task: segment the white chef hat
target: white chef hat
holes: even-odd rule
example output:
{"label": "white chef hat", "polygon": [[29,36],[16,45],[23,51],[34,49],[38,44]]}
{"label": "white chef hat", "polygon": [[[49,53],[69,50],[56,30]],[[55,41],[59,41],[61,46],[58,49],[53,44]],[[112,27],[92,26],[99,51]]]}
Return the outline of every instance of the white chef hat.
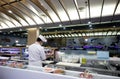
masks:
{"label": "white chef hat", "polygon": [[38,39],[39,37],[43,42],[47,42],[47,40],[44,36],[40,35],[39,35]]}

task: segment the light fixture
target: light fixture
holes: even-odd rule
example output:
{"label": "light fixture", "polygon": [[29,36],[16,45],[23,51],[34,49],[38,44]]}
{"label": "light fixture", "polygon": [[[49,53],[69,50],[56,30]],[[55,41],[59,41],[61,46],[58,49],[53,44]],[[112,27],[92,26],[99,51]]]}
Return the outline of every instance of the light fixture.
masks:
{"label": "light fixture", "polygon": [[59,27],[62,27],[62,24],[59,24]]}
{"label": "light fixture", "polygon": [[115,28],[117,26],[112,26]]}
{"label": "light fixture", "polygon": [[85,39],[86,43],[88,40],[89,39]]}
{"label": "light fixture", "polygon": [[63,37],[64,37],[64,35],[60,35]]}
{"label": "light fixture", "polygon": [[94,29],[92,27],[89,29]]}
{"label": "light fixture", "polygon": [[91,23],[89,26],[90,27],[92,27]]}
{"label": "light fixture", "polygon": [[58,35],[58,37],[63,37],[59,35]]}
{"label": "light fixture", "polygon": [[88,24],[91,24],[91,21],[89,21]]}
{"label": "light fixture", "polygon": [[15,39],[15,43],[18,43],[20,41],[16,40]]}
{"label": "light fixture", "polygon": [[14,31],[9,31],[12,33]]}
{"label": "light fixture", "polygon": [[22,29],[19,29],[19,31],[22,31]]}
{"label": "light fixture", "polygon": [[47,31],[47,29],[44,30]]}
{"label": "light fixture", "polygon": [[66,33],[64,36],[67,37]]}
{"label": "light fixture", "polygon": [[78,36],[82,36],[80,32],[78,35]]}
{"label": "light fixture", "polygon": [[14,13],[10,10],[8,10],[9,13]]}

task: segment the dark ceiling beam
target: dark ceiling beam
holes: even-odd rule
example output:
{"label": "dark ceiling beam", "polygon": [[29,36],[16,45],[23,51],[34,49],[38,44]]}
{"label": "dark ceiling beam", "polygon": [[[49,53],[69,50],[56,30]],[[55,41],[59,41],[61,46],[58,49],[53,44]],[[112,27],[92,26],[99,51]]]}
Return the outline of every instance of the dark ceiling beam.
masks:
{"label": "dark ceiling beam", "polygon": [[102,4],[100,17],[100,24],[102,20],[102,16],[104,4],[105,0],[102,0]]}
{"label": "dark ceiling beam", "polygon": [[28,0],[24,0],[20,2],[18,2],[26,8],[30,10],[28,11],[30,11],[34,14],[39,18],[40,18],[43,23],[46,24],[45,22],[41,17],[31,10],[28,4],[29,2],[26,1]]}
{"label": "dark ceiling beam", "polygon": [[13,14],[14,14],[19,17],[27,23],[28,23],[29,26],[30,24],[28,22],[20,12],[13,7],[9,6],[8,7],[6,6],[7,11],[8,10],[11,10]]}
{"label": "dark ceiling beam", "polygon": [[4,1],[6,0],[0,0],[3,1],[5,4],[0,5],[1,7],[5,6],[9,4],[11,4],[22,1],[23,0],[16,0],[9,2]]}
{"label": "dark ceiling beam", "polygon": [[89,16],[89,20],[91,23],[91,13],[90,4],[90,0],[88,0],[88,6]]}
{"label": "dark ceiling beam", "polygon": [[70,18],[69,14],[66,8],[65,7],[63,0],[58,0],[61,5],[66,13],[70,22],[71,25],[72,23],[72,22]]}
{"label": "dark ceiling beam", "polygon": [[25,15],[31,19],[36,25],[37,23],[36,22],[30,14],[31,13],[27,12],[27,11],[22,5],[21,6],[19,2],[18,4],[15,3],[11,5],[9,5],[19,11],[21,14]]}
{"label": "dark ceiling beam", "polygon": [[119,4],[120,0],[118,0],[115,7],[112,17],[111,21],[115,20],[114,19],[115,13]]}
{"label": "dark ceiling beam", "polygon": [[17,21],[18,23],[22,25],[18,19],[12,14],[8,12],[5,8],[1,7],[3,8],[0,8],[0,12],[1,12],[10,17]]}
{"label": "dark ceiling beam", "polygon": [[50,15],[45,7],[43,7],[41,3],[37,0],[29,0],[33,3],[45,13],[49,18],[52,22],[53,24],[54,22]]}
{"label": "dark ceiling beam", "polygon": [[[3,16],[1,15],[3,14],[0,14],[0,18],[4,19],[8,21],[14,25],[15,26],[16,26],[15,23],[8,19]],[[4,13],[4,15],[5,15],[5,14]],[[6,16],[7,16],[7,15],[6,14]]]}
{"label": "dark ceiling beam", "polygon": [[[17,22],[23,26],[21,22],[20,23],[19,19],[16,18],[13,14],[8,12],[8,10],[6,10],[6,8],[2,6],[1,8],[0,6],[0,11],[7,15],[8,16],[12,18],[17,21]],[[7,4],[10,4],[4,0],[1,0]]]}
{"label": "dark ceiling beam", "polygon": [[[21,9],[22,7],[22,9],[24,12],[25,13],[29,16],[30,20],[31,18],[35,24],[38,25],[36,21],[33,17],[30,12],[31,12],[28,7],[27,9],[25,5],[24,7],[20,2],[17,4],[15,5],[21,7],[19,9]],[[28,11],[29,11],[29,12],[28,13]]]}
{"label": "dark ceiling beam", "polygon": [[[11,27],[1,19],[0,18],[0,22],[1,22],[5,24],[6,26]],[[1,27],[1,23],[0,24]],[[2,25],[2,27],[3,27],[3,26]]]}
{"label": "dark ceiling beam", "polygon": [[52,0],[44,0],[50,7],[52,9],[59,19],[62,24],[62,21],[60,17],[56,8],[52,2],[50,1]]}
{"label": "dark ceiling beam", "polygon": [[[80,15],[77,4],[76,4],[75,0],[73,0],[75,7],[77,11],[80,22],[81,25],[81,19]],[[78,0],[76,0],[76,1],[77,1]]]}

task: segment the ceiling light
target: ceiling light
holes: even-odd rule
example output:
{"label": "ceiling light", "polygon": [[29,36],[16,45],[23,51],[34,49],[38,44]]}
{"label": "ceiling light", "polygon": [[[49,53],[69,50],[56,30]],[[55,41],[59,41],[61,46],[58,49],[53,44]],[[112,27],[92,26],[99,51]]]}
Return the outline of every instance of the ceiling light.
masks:
{"label": "ceiling light", "polygon": [[89,24],[91,24],[90,20],[88,23]]}
{"label": "ceiling light", "polygon": [[45,38],[50,38],[47,36],[45,36]]}
{"label": "ceiling light", "polygon": [[81,12],[83,12],[85,9],[85,7],[80,7],[77,9]]}
{"label": "ceiling light", "polygon": [[68,33],[68,37],[71,37],[70,33],[69,35]]}
{"label": "ceiling light", "polygon": [[92,27],[89,29],[94,29]]}
{"label": "ceiling light", "polygon": [[57,37],[56,33],[55,36],[56,37]]}
{"label": "ceiling light", "polygon": [[88,40],[89,39],[85,39],[86,43]]}
{"label": "ceiling light", "polygon": [[9,31],[12,33],[14,31]]}
{"label": "ceiling light", "polygon": [[49,37],[50,38],[51,38],[50,34]]}
{"label": "ceiling light", "polygon": [[64,37],[64,35],[60,35],[63,37]]}
{"label": "ceiling light", "polygon": [[66,33],[65,36],[66,37],[67,37]]}
{"label": "ceiling light", "polygon": [[55,37],[53,34],[52,37]]}
{"label": "ceiling light", "polygon": [[59,34],[58,37],[61,37]]}
{"label": "ceiling light", "polygon": [[115,28],[117,26],[112,26]]}
{"label": "ceiling light", "polygon": [[38,27],[41,29],[42,29],[42,27]]}
{"label": "ceiling light", "polygon": [[112,31],[110,31],[106,34],[109,35],[113,34],[112,33]]}
{"label": "ceiling light", "polygon": [[86,36],[90,36],[90,33],[86,33]]}
{"label": "ceiling light", "polygon": [[80,32],[78,35],[78,36],[82,36]]}
{"label": "ceiling light", "polygon": [[16,40],[15,39],[15,43],[18,43],[20,41]]}
{"label": "ceiling light", "polygon": [[92,27],[92,25],[89,25],[89,27]]}
{"label": "ceiling light", "polygon": [[117,35],[120,35],[120,32],[118,32]]}
{"label": "ceiling light", "polygon": [[74,34],[71,34],[72,37],[74,37]]}
{"label": "ceiling light", "polygon": [[59,27],[62,27],[62,24],[59,24]]}
{"label": "ceiling light", "polygon": [[82,33],[82,36],[86,36],[85,33]]}
{"label": "ceiling light", "polygon": [[14,13],[10,10],[8,10],[9,13]]}
{"label": "ceiling light", "polygon": [[76,37],[79,35],[75,34]]}
{"label": "ceiling light", "polygon": [[47,31],[47,29],[44,30]]}
{"label": "ceiling light", "polygon": [[19,29],[19,31],[22,31],[22,29]]}

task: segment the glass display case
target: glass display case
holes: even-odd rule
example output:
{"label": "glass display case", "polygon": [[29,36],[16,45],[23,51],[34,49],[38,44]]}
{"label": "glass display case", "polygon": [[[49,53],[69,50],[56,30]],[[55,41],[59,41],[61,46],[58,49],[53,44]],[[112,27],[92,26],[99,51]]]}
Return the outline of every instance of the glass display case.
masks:
{"label": "glass display case", "polygon": [[[119,71],[120,63],[120,58],[111,58],[109,55],[109,51],[93,51],[87,50],[89,51],[83,50],[59,50],[63,53],[64,53],[60,58],[60,62],[57,63],[57,65],[61,65],[65,67],[65,69],[70,70],[76,71],[80,71],[85,72],[83,71],[87,70],[92,73],[94,73],[108,75],[120,76],[120,69]],[[72,67],[70,64],[68,66],[68,63],[72,63]],[[112,63],[115,62],[117,63]]]}

